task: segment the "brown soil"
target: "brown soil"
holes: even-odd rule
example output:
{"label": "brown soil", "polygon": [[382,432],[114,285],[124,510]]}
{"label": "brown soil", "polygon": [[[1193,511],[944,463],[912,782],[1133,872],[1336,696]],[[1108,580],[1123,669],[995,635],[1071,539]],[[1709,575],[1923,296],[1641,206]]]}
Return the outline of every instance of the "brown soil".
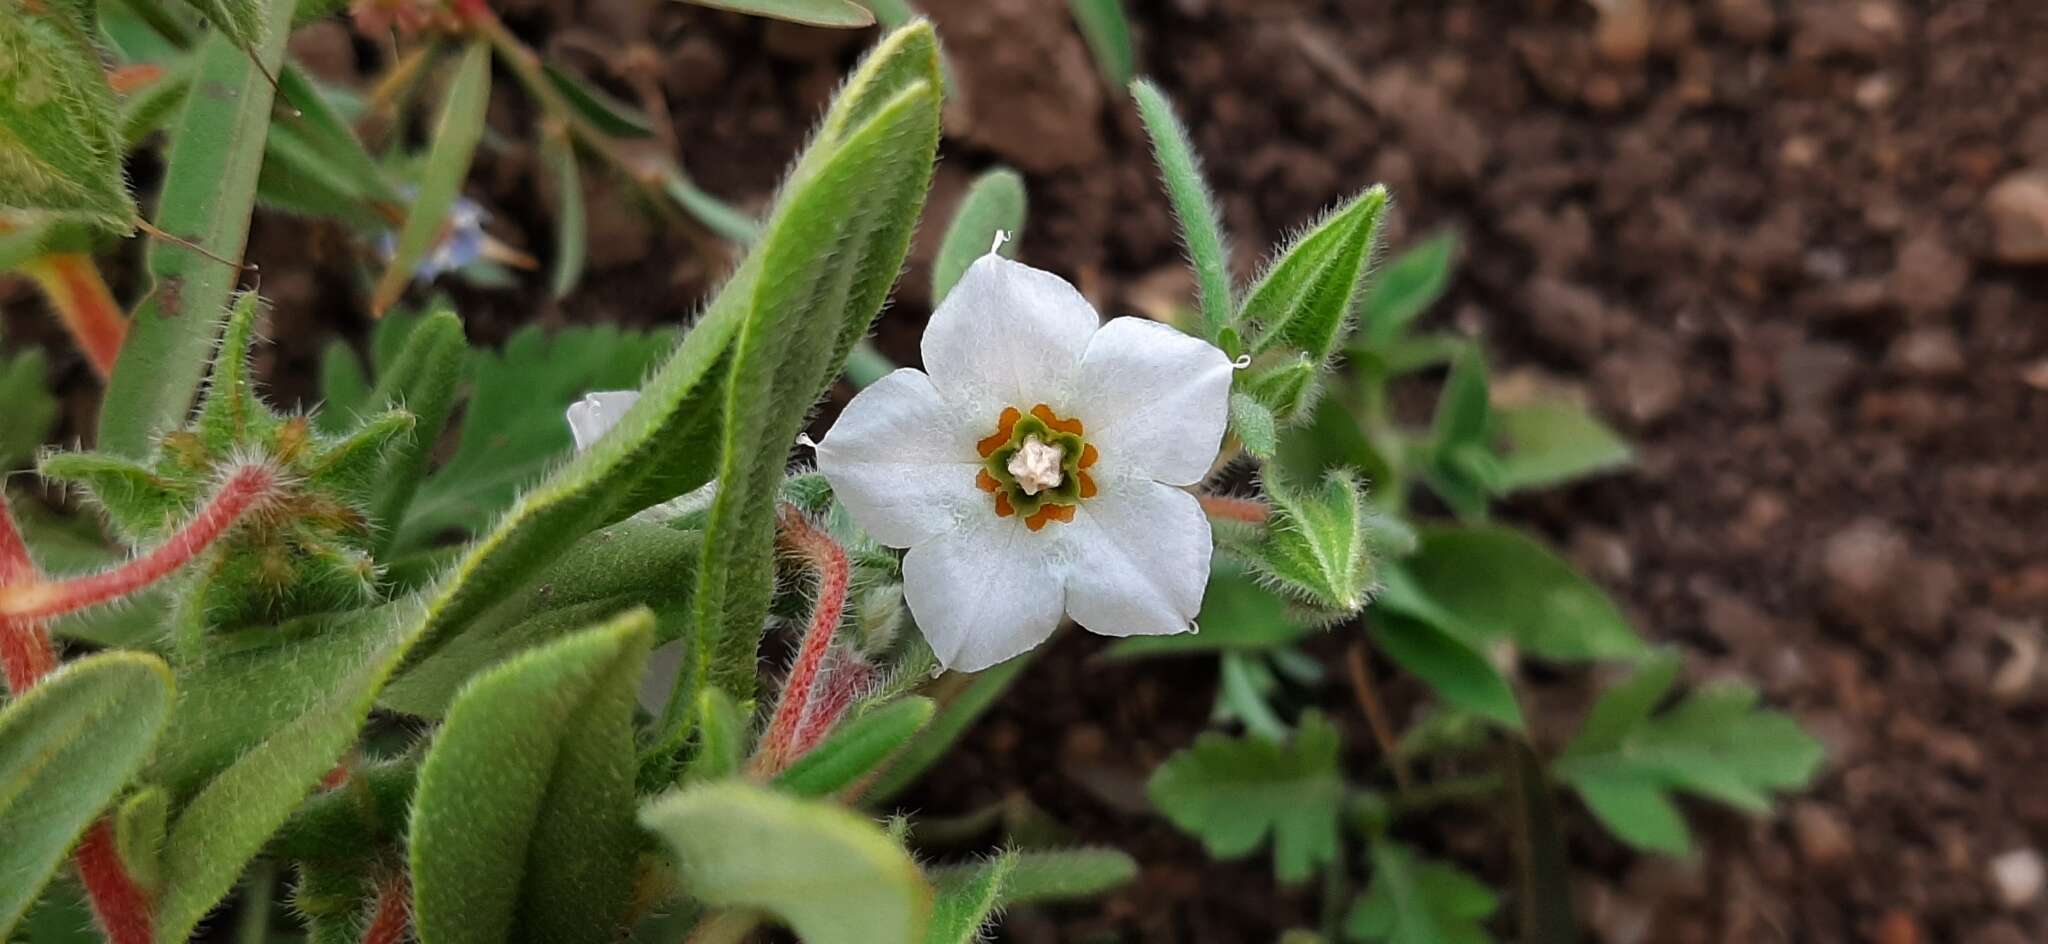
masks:
{"label": "brown soil", "polygon": [[[2028,0],[1642,0],[1613,0],[1608,20],[1578,1],[1150,0],[1135,3],[1141,65],[1174,96],[1194,134],[1247,270],[1264,247],[1335,198],[1381,180],[1397,195],[1396,242],[1447,225],[1465,239],[1459,279],[1433,322],[1482,336],[1501,371],[1547,374],[1581,386],[1641,447],[1633,473],[1515,504],[1507,517],[1552,537],[1623,600],[1648,638],[1687,650],[1691,677],[1748,676],[1828,742],[1831,760],[1816,788],[1769,822],[1694,809],[1703,852],[1686,864],[1630,856],[1577,815],[1568,824],[1583,915],[1597,941],[1930,941],[2001,944],[2048,939],[2048,897],[2003,902],[1988,872],[1999,855],[2048,847],[2048,673],[2035,666],[2048,593],[2048,188],[2021,172],[2048,168],[2048,6]],[[1209,660],[1103,665],[1097,641],[1075,633],[1049,651],[910,804],[940,816],[1021,794],[1078,837],[1124,846],[1145,864],[1137,885],[1093,904],[1013,911],[1003,934],[1011,940],[1263,941],[1317,918],[1313,890],[1275,890],[1264,858],[1222,865],[1142,807],[1144,773],[1204,727],[1214,678]],[[1053,0],[930,0],[964,91],[954,105],[933,210],[943,216],[974,172],[999,161],[1027,172],[1032,206],[1022,257],[1071,277],[1109,310],[1140,308],[1187,286],[1164,199],[1124,96],[1096,81],[1084,47]],[[777,26],[645,0],[503,0],[503,14],[525,36],[624,49],[653,39],[684,162],[708,190],[760,205],[865,37]],[[478,339],[490,342],[523,322],[683,320],[721,270],[696,241],[599,192],[593,195],[594,270],[575,296],[453,290]],[[366,329],[342,244],[326,229],[266,218],[252,250],[277,311],[275,381],[305,395],[320,341]],[[487,156],[474,193],[499,214],[497,232],[547,257],[551,198],[526,148],[531,110],[507,82],[493,101],[492,127],[512,144]],[[1475,870],[1504,877],[1504,822],[1464,811],[1431,841]],[[907,362],[925,310],[930,225],[880,341]],[[296,40],[301,55],[346,78],[377,58],[335,25]],[[1550,737],[1571,724],[1585,684],[1537,702],[1535,725]],[[1346,727],[1361,773],[1372,765],[1364,723],[1333,684],[1324,699]],[[9,303],[10,345],[32,328],[26,301]],[[624,58],[569,54],[594,73]],[[1348,638],[1316,644],[1333,666]]]}

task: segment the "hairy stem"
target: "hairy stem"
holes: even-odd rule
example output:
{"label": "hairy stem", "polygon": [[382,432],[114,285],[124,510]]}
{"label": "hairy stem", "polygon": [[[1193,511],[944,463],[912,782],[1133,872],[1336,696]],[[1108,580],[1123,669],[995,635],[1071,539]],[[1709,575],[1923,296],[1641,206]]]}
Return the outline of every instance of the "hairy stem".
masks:
{"label": "hairy stem", "polygon": [[89,828],[74,853],[74,862],[96,918],[106,936],[108,944],[150,944],[154,935],[149,894],[127,874],[120,861],[111,819],[103,818]]}
{"label": "hairy stem", "polygon": [[1211,517],[1259,525],[1265,524],[1270,514],[1270,505],[1260,500],[1212,494],[1197,495],[1204,512]]}
{"label": "hairy stem", "polygon": [[818,573],[817,603],[775,712],[753,764],[757,773],[773,777],[796,757],[799,731],[818,675],[844,610],[850,579],[850,569],[845,551],[829,534],[791,506],[784,505],[779,516],[779,541],[786,549],[811,565]]}
{"label": "hairy stem", "polygon": [[230,475],[213,498],[188,523],[158,547],[118,567],[96,574],[56,581],[33,579],[0,587],[0,620],[39,620],[59,616],[128,596],[145,588],[196,558],[246,515],[264,506],[280,488],[278,472],[265,465],[244,465]]}
{"label": "hairy stem", "polygon": [[82,253],[52,253],[33,258],[22,264],[22,270],[33,279],[56,310],[62,323],[103,381],[111,374],[127,329],[126,319],[90,256]]}
{"label": "hairy stem", "polygon": [[362,944],[397,944],[404,939],[410,929],[411,919],[409,904],[409,882],[402,870],[381,883],[376,895],[370,920],[361,939]]}
{"label": "hairy stem", "polygon": [[[39,621],[0,618],[0,675],[4,675],[8,690],[17,694],[24,692],[55,667],[54,651],[46,630]],[[18,530],[4,493],[0,493],[0,588],[38,579],[39,573]]]}

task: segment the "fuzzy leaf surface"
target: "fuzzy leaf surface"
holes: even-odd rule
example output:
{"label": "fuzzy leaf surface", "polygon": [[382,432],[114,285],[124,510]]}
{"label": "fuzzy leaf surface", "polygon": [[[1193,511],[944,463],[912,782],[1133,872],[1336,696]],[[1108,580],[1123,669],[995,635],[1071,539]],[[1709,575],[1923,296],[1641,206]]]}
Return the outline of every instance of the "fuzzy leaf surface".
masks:
{"label": "fuzzy leaf surface", "polygon": [[1338,763],[1339,741],[1337,729],[1313,710],[1303,716],[1294,737],[1284,744],[1256,736],[1233,738],[1213,731],[1200,735],[1194,745],[1173,755],[1153,773],[1147,788],[1152,802],[1179,828],[1200,838],[1212,857],[1231,859],[1248,855],[1272,839],[1276,877],[1283,882],[1300,882],[1336,857],[1345,785]]}
{"label": "fuzzy leaf surface", "polygon": [[1203,338],[1218,342],[1235,315],[1235,303],[1228,268],[1228,254],[1220,217],[1208,187],[1201,174],[1199,161],[1186,130],[1165,95],[1147,79],[1140,79],[1130,84],[1130,91],[1152,143],[1154,155],[1196,277],[1204,327]]}
{"label": "fuzzy leaf surface", "polygon": [[1371,541],[1371,518],[1365,506],[1364,488],[1355,474],[1343,469],[1332,469],[1316,490],[1297,490],[1270,473],[1262,478],[1272,510],[1262,538],[1235,549],[1258,576],[1303,605],[1326,616],[1344,616],[1364,608],[1376,586]]}
{"label": "fuzzy leaf surface", "polygon": [[26,693],[20,693],[0,707],[0,835],[7,838],[0,846],[0,938],[5,938],[38,897],[75,842],[141,768],[166,721],[172,700],[171,671],[157,657],[136,653],[102,653],[65,665]]}
{"label": "fuzzy leaf surface", "polygon": [[423,944],[493,944],[506,941],[606,941],[624,920],[637,839],[633,818],[635,688],[653,639],[653,613],[639,609],[603,625],[527,652],[477,677],[458,695],[421,768],[408,841],[416,927]]}
{"label": "fuzzy leaf surface", "polygon": [[1129,883],[1138,875],[1138,864],[1130,855],[1112,847],[1084,846],[1068,849],[1019,851],[1014,854],[1015,864],[1003,893],[1003,902],[1008,905],[1071,900],[1092,897]]}
{"label": "fuzzy leaf surface", "polygon": [[741,782],[728,781],[685,788],[648,803],[640,813],[641,824],[664,840],[674,854],[691,895],[712,906],[755,908],[773,914],[808,944],[860,944],[923,940],[933,911],[932,891],[908,853],[877,824],[832,803],[795,798]]}
{"label": "fuzzy leaf surface", "polygon": [[1256,354],[1282,344],[1303,351],[1319,362],[1328,359],[1337,349],[1362,306],[1369,271],[1376,250],[1387,200],[1386,188],[1375,186],[1333,211],[1290,243],[1246,297],[1242,315],[1259,328],[1251,349]]}
{"label": "fuzzy leaf surface", "polygon": [[975,260],[988,252],[998,232],[1010,237],[996,252],[1013,259],[1026,221],[1027,198],[1023,177],[1011,168],[999,167],[985,172],[974,180],[956,208],[932,264],[931,300],[934,306],[945,297]]}
{"label": "fuzzy leaf surface", "polygon": [[121,232],[131,231],[136,212],[122,172],[122,142],[114,98],[91,41],[88,25],[63,12],[34,12],[27,3],[0,3],[0,209],[81,221]]}
{"label": "fuzzy leaf surface", "polygon": [[845,722],[822,742],[791,765],[776,778],[776,786],[799,796],[818,797],[831,795],[871,772],[897,751],[930,722],[935,710],[935,704],[928,698],[909,696],[874,709]]}
{"label": "fuzzy leaf surface", "polygon": [[984,939],[983,931],[1004,901],[1004,889],[1016,865],[1016,853],[1004,852],[986,861],[960,868],[948,870],[935,880],[935,896],[931,921],[924,939],[925,944],[974,944]]}
{"label": "fuzzy leaf surface", "polygon": [[58,407],[46,384],[46,358],[40,348],[28,348],[0,358],[0,403],[8,404],[7,422],[0,425],[0,472],[11,471],[33,457],[47,437],[55,421]]}
{"label": "fuzzy leaf surface", "polygon": [[1075,22],[1087,43],[1101,73],[1110,86],[1117,89],[1126,88],[1135,76],[1135,55],[1130,26],[1121,0],[1069,0],[1069,8]]}

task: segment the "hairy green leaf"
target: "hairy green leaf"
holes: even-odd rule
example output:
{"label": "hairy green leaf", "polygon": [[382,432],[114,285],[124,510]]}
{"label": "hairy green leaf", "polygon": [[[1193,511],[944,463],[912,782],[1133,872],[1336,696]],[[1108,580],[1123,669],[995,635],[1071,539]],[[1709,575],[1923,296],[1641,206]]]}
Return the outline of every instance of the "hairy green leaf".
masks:
{"label": "hairy green leaf", "polygon": [[875,24],[875,16],[862,6],[849,0],[682,0],[698,5],[813,26],[840,28],[858,28]]}
{"label": "hairy green leaf", "polygon": [[714,686],[702,690],[698,711],[697,744],[686,775],[687,782],[704,782],[721,780],[736,774],[740,769],[752,737],[748,722],[729,695]]}
{"label": "hairy green leaf", "polygon": [[1503,494],[1552,487],[1628,465],[1634,458],[1629,444],[1582,405],[1563,401],[1549,401],[1499,409],[1495,415],[1496,430],[1508,441],[1506,452],[1498,458],[1492,489]]}
{"label": "hairy green leaf", "polygon": [[1334,861],[1341,836],[1338,823],[1346,788],[1338,765],[1339,739],[1337,729],[1315,711],[1304,714],[1292,741],[1283,744],[1256,736],[1233,738],[1213,731],[1200,735],[1192,747],[1174,754],[1154,772],[1147,786],[1150,799],[1176,826],[1200,838],[1212,856],[1227,859],[1249,855],[1272,838],[1276,876],[1285,883],[1308,879],[1320,865]]}
{"label": "hairy green leaf", "polygon": [[983,930],[1004,901],[1005,886],[1016,865],[1016,853],[1002,852],[986,861],[947,870],[935,877],[935,896],[931,921],[924,939],[925,944],[976,944],[983,940]]}
{"label": "hairy green leaf", "polygon": [[941,684],[959,687],[953,697],[938,699],[943,706],[931,722],[905,746],[864,793],[862,799],[869,804],[884,803],[914,783],[953,746],[965,733],[1002,695],[1010,685],[1035,658],[1036,649],[971,676],[949,675]]}
{"label": "hairy green leaf", "polygon": [[7,838],[0,846],[0,937],[6,936],[34,902],[75,842],[142,766],[168,715],[172,697],[172,676],[160,658],[138,653],[103,653],[72,662],[0,707],[0,835]]}
{"label": "hairy green leaf", "polygon": [[1113,88],[1122,89],[1128,87],[1135,75],[1135,57],[1130,28],[1121,0],[1069,0],[1069,8],[1075,22],[1087,43],[1103,76]]}
{"label": "hairy green leaf", "polygon": [[[1203,318],[1203,338],[1219,342],[1225,328],[1231,326],[1236,308],[1228,269],[1228,253],[1219,215],[1200,171],[1200,163],[1184,128],[1164,94],[1147,79],[1137,79],[1129,87],[1149,136],[1167,194],[1179,223],[1181,235],[1195,273]],[[1233,356],[1239,352],[1227,350]]]}
{"label": "hairy green leaf", "polygon": [[1303,353],[1271,364],[1256,365],[1249,370],[1237,384],[1237,389],[1254,398],[1271,412],[1278,423],[1284,426],[1293,426],[1308,418],[1321,393],[1320,376],[1323,370],[1322,362]]}
{"label": "hairy green leaf", "polygon": [[1246,452],[1260,459],[1271,459],[1278,447],[1278,425],[1273,410],[1258,398],[1243,392],[1233,392],[1228,399],[1229,430],[1242,444]]}
{"label": "hairy green leaf", "polygon": [[1368,274],[1376,250],[1388,197],[1384,187],[1375,186],[1333,211],[1301,233],[1274,261],[1246,296],[1242,315],[1258,332],[1250,347],[1255,354],[1283,345],[1303,351],[1320,364],[1335,353],[1361,307]]}
{"label": "hairy green leaf", "polygon": [[420,770],[408,845],[416,927],[423,944],[606,940],[624,921],[637,839],[633,822],[634,692],[653,639],[652,612],[636,610],[600,626],[525,653],[477,677],[458,695]]}
{"label": "hairy green leaf", "polygon": [[460,319],[451,312],[443,311],[427,317],[409,334],[405,348],[388,370],[382,372],[368,399],[373,412],[403,408],[416,418],[411,437],[397,444],[384,459],[381,477],[370,505],[371,518],[380,525],[377,552],[385,551],[423,479],[429,456],[450,419],[470,355]]}
{"label": "hairy green leaf", "polygon": [[391,307],[414,276],[415,269],[437,243],[460,192],[484,129],[490,86],[490,46],[483,39],[473,40],[460,61],[430,139],[432,145],[419,179],[418,188],[398,234],[393,255],[372,292],[371,311],[379,315]]}
{"label": "hairy green leaf", "polygon": [[1011,168],[997,167],[978,176],[961,199],[947,228],[932,265],[931,299],[934,306],[943,299],[975,260],[990,251],[999,232],[1009,237],[996,251],[1009,258],[1014,258],[1026,219],[1027,199],[1023,177]]}
{"label": "hairy green leaf", "polygon": [[712,906],[754,908],[774,914],[808,944],[857,944],[921,940],[932,915],[932,892],[907,852],[875,823],[828,802],[793,798],[740,781],[687,787],[646,804],[639,821],[664,840],[675,855],[691,895]]}
{"label": "hairy green leaf", "polygon": [[1514,530],[1496,526],[1433,526],[1419,530],[1417,551],[1400,563],[1417,590],[1454,620],[1443,627],[1479,647],[1504,638],[1530,654],[1558,662],[1630,657],[1642,651],[1642,643],[1610,597],[1549,548]]}
{"label": "hairy green leaf", "polygon": [[1493,941],[1481,924],[1499,907],[1496,895],[1484,883],[1449,863],[1422,860],[1406,847],[1382,838],[1372,845],[1373,876],[1369,889],[1353,905],[1344,922],[1347,939],[1365,944],[1489,944]]}
{"label": "hairy green leaf", "polygon": [[1464,640],[1432,623],[1395,612],[1375,609],[1367,624],[1375,646],[1404,669],[1425,681],[1446,703],[1519,731],[1523,726],[1523,718],[1511,686],[1485,657]]}
{"label": "hairy green leaf", "polygon": [[1117,849],[1105,847],[1079,847],[1069,849],[1020,851],[1013,853],[1015,864],[1002,895],[1004,904],[1009,905],[1070,900],[1091,897],[1131,882],[1138,874],[1138,864],[1131,856]]}
{"label": "hairy green leaf", "polygon": [[899,750],[932,719],[936,707],[930,699],[910,696],[871,710],[844,723],[827,738],[776,777],[776,786],[796,795],[819,797],[831,795],[866,775]]}
{"label": "hairy green leaf", "polygon": [[1573,785],[1599,820],[1624,841],[1654,851],[1681,854],[1690,846],[1686,829],[1667,793],[1680,790],[1757,814],[1769,810],[1771,792],[1799,789],[1809,781],[1824,759],[1823,747],[1787,714],[1757,708],[1757,694],[1746,685],[1724,684],[1697,691],[1667,712],[1652,714],[1674,686],[1681,659],[1667,651],[1647,659],[1632,677],[1608,690],[1593,707],[1581,731],[1554,766],[1558,777]]}
{"label": "hairy green leaf", "polygon": [[282,62],[292,4],[276,2],[267,9],[261,40],[248,45],[254,56],[219,33],[209,35],[199,51],[193,89],[171,138],[154,225],[203,249],[204,253],[163,240],[150,243],[143,262],[153,287],[134,312],[99,414],[98,448],[113,455],[137,459],[147,455],[157,435],[177,426],[186,417],[208,365],[240,271],[215,259],[242,259],[275,96],[265,73],[275,74]]}
{"label": "hairy green leaf", "polygon": [[1378,271],[1366,296],[1364,308],[1364,343],[1371,350],[1384,349],[1402,335],[1410,324],[1441,297],[1447,287],[1451,258],[1457,247],[1456,236],[1447,232],[1433,237],[1397,256]]}
{"label": "hairy green leaf", "polygon": [[121,129],[112,94],[86,24],[63,12],[33,10],[26,3],[0,3],[0,209],[36,216],[72,219],[123,232],[131,231],[137,214],[123,175]]}

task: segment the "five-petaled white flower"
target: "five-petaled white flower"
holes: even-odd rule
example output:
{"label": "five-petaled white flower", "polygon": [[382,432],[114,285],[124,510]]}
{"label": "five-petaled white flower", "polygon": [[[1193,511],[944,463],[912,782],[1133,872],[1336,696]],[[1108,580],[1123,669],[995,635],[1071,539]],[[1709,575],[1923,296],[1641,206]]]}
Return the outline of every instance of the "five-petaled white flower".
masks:
{"label": "five-petaled white flower", "polygon": [[990,254],[975,262],[934,312],[921,343],[925,370],[898,369],[855,396],[817,449],[818,468],[855,521],[880,543],[909,549],[903,562],[906,602],[940,662],[949,669],[975,672],[1042,644],[1067,614],[1088,630],[1113,637],[1187,632],[1200,607],[1213,548],[1210,526],[1197,500],[1184,489],[1206,477],[1225,430],[1232,363],[1217,347],[1156,322],[1127,316],[1104,323],[1076,289],[1058,276]]}

